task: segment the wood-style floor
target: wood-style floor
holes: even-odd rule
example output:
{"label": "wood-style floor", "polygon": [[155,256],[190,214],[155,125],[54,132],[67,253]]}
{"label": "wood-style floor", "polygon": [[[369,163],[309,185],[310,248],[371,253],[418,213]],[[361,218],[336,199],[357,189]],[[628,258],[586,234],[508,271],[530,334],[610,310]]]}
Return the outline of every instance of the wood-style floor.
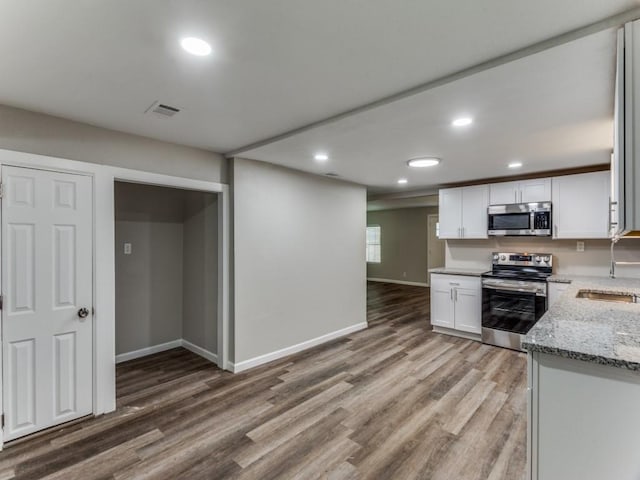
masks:
{"label": "wood-style floor", "polygon": [[234,375],[220,370],[195,354],[179,349],[121,364],[117,369],[118,411],[19,443],[0,453],[0,479],[259,479],[465,479],[520,480],[525,470],[525,356],[517,353],[431,332],[428,320],[428,288],[371,283],[368,290],[369,329],[244,373]]}

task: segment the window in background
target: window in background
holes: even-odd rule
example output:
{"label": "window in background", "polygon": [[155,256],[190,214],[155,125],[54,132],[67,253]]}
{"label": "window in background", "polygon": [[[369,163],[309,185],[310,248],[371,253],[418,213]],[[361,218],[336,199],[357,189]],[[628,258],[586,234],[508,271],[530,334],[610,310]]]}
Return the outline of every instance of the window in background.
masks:
{"label": "window in background", "polygon": [[366,233],[366,261],[369,263],[381,263],[381,226],[368,226]]}

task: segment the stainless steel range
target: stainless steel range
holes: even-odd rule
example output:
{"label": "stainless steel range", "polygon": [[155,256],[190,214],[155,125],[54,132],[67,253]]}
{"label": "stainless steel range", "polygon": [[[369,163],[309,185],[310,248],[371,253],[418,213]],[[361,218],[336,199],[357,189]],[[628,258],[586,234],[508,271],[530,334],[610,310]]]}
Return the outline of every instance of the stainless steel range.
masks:
{"label": "stainless steel range", "polygon": [[510,253],[494,252],[492,262],[493,270],[482,275],[482,342],[489,344],[522,351],[521,340],[547,309],[547,279],[552,273],[552,255],[543,253]]}

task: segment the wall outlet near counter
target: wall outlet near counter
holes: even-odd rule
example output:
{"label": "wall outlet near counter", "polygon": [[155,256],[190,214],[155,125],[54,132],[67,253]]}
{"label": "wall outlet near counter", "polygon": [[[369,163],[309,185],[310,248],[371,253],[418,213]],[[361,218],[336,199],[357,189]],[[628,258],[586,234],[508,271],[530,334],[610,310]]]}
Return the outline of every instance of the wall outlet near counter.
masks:
{"label": "wall outlet near counter", "polygon": [[585,242],[583,241],[577,241],[576,251],[579,252],[584,252],[585,250]]}
{"label": "wall outlet near counter", "polygon": [[132,244],[130,243],[124,243],[124,254],[126,255],[130,255],[132,252]]}

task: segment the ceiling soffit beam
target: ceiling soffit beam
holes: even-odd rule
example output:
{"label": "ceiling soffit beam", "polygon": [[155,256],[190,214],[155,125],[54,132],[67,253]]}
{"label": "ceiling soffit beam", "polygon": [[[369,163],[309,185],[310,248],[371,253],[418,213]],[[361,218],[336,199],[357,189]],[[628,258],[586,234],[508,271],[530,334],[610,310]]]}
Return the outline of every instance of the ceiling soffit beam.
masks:
{"label": "ceiling soffit beam", "polygon": [[397,101],[473,75],[523,58],[614,27],[619,27],[630,21],[640,18],[640,7],[638,7],[556,36],[461,70],[372,102],[308,124],[275,136],[252,143],[225,153],[225,157],[230,158],[260,147],[283,140],[302,133]]}

